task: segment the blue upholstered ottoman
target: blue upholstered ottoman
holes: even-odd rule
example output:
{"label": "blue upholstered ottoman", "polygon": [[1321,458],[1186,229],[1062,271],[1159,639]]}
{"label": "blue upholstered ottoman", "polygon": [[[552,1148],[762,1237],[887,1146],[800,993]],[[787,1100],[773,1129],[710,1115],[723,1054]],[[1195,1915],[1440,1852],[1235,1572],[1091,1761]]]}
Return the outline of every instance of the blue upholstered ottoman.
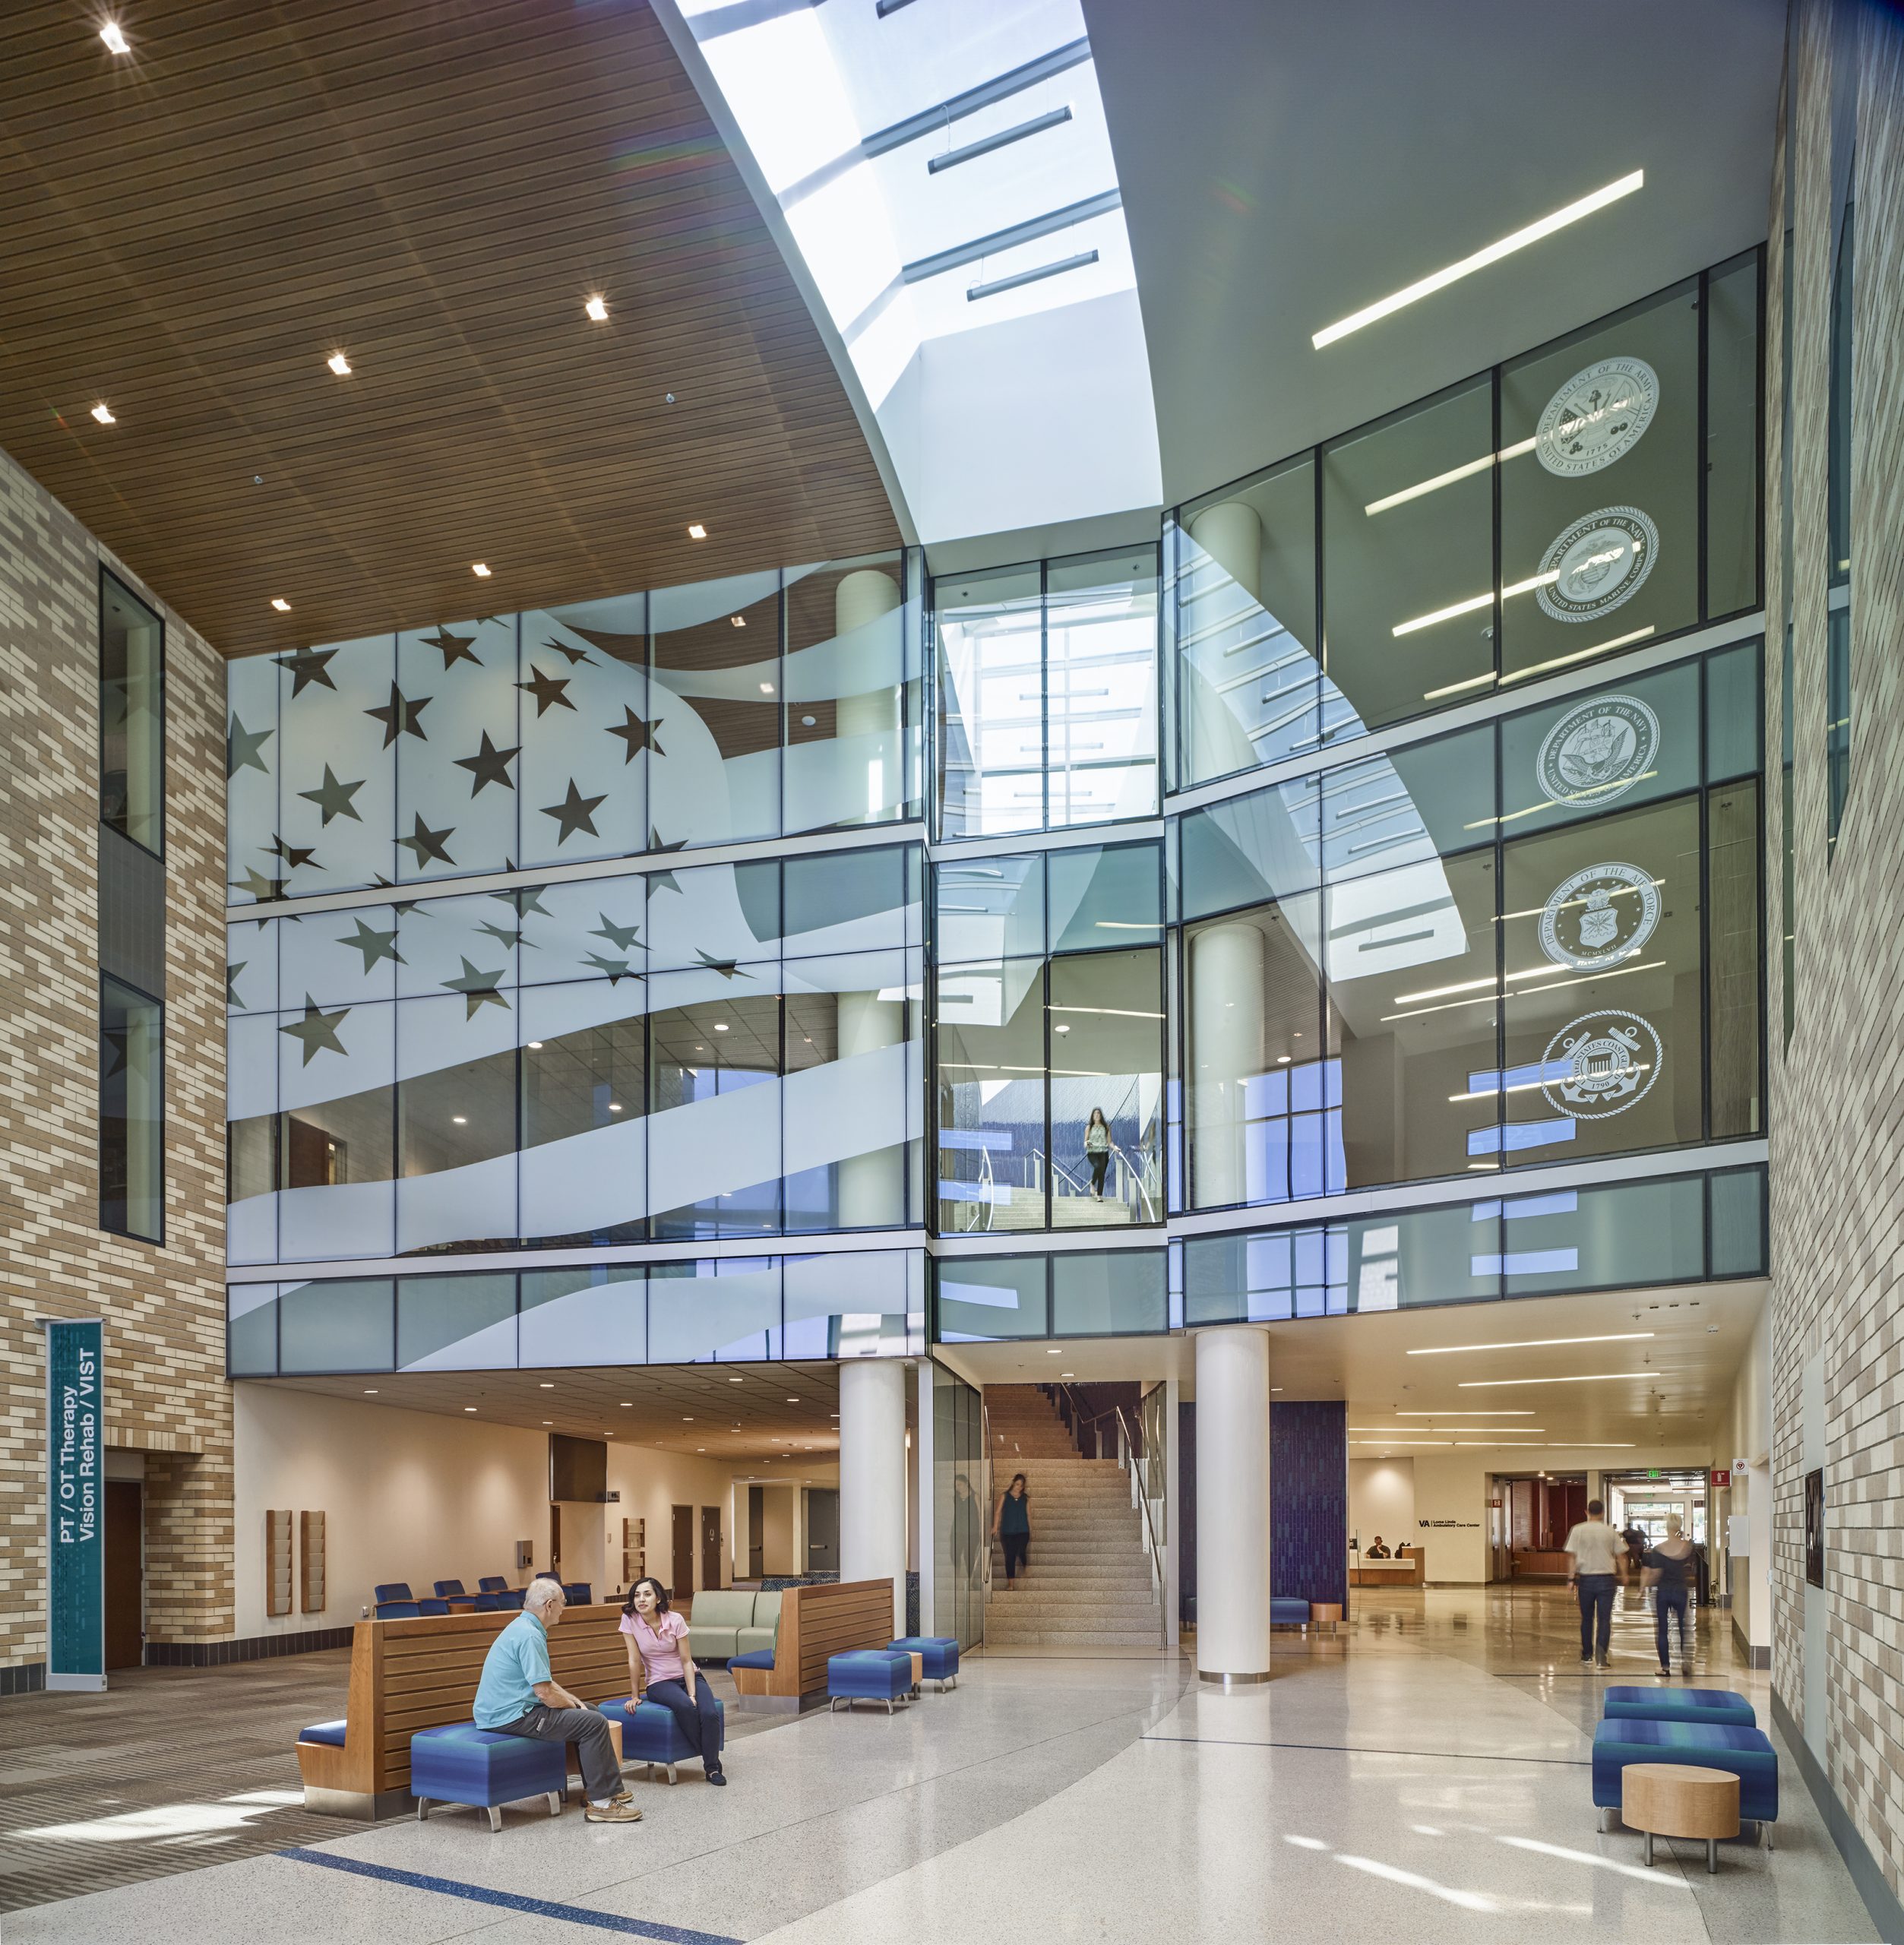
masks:
{"label": "blue upholstered ottoman", "polygon": [[[666,1766],[670,1785],[677,1782],[676,1766],[681,1761],[694,1760],[696,1753],[671,1712],[656,1703],[644,1702],[631,1706],[626,1699],[602,1702],[599,1711],[619,1730],[623,1767],[638,1761],[647,1764],[650,1773],[656,1763]],[[720,1747],[724,1749],[724,1707],[716,1696],[716,1713],[720,1725]]]}
{"label": "blue upholstered ottoman", "polygon": [[1756,1712],[1746,1698],[1734,1691],[1708,1689],[1676,1689],[1614,1686],[1605,1691],[1603,1714],[1606,1718],[1626,1718],[1756,1726]]}
{"label": "blue upholstered ottoman", "polygon": [[1307,1629],[1311,1621],[1310,1602],[1305,1599],[1273,1596],[1270,1602],[1270,1622],[1272,1627],[1295,1626]]}
{"label": "blue upholstered ottoman", "polygon": [[412,1737],[410,1747],[411,1791],[416,1798],[418,1820],[426,1820],[432,1801],[486,1808],[492,1831],[501,1830],[500,1805],[532,1796],[546,1795],[552,1817],[561,1814],[567,1779],[567,1745],[485,1730],[468,1722],[420,1730]]}
{"label": "blue upholstered ottoman", "polygon": [[918,1635],[894,1639],[888,1645],[888,1651],[921,1655],[922,1677],[937,1680],[941,1693],[949,1681],[955,1686],[960,1662],[959,1645],[956,1637]]}
{"label": "blue upholstered ottoman", "polygon": [[1740,1778],[1740,1816],[1760,1825],[1769,1848],[1771,1823],[1778,1814],[1778,1767],[1776,1754],[1764,1732],[1754,1726],[1608,1716],[1599,1722],[1595,1735],[1592,1766],[1593,1803],[1603,1811],[1619,1807],[1622,1799],[1621,1772],[1627,1763],[1682,1763],[1732,1772]]}
{"label": "blue upholstered ottoman", "polygon": [[885,1701],[890,1715],[896,1704],[909,1697],[912,1684],[911,1652],[864,1649],[837,1653],[830,1656],[827,1668],[830,1713],[840,1700],[873,1699]]}

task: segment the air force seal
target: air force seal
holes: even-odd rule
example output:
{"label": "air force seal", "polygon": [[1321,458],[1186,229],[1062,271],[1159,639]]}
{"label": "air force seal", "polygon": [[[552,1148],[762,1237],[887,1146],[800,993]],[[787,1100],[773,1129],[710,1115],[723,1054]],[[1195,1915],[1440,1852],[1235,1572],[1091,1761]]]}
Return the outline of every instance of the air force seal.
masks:
{"label": "air force seal", "polygon": [[1610,358],[1578,372],[1555,393],[1538,421],[1534,449],[1540,464],[1548,473],[1569,477],[1584,476],[1611,464],[1634,448],[1651,423],[1659,403],[1659,382],[1654,368],[1638,358]]}
{"label": "air force seal", "polygon": [[1555,1035],[1546,1049],[1542,1067],[1542,1092],[1556,1112],[1576,1119],[1598,1120],[1623,1112],[1644,1098],[1656,1082],[1664,1059],[1660,1037],[1649,1023],[1635,1014],[1618,1010],[1603,1010],[1577,1018]]}
{"label": "air force seal", "polygon": [[1602,806],[1621,795],[1652,768],[1660,743],[1660,725],[1655,713],[1643,701],[1628,695],[1615,694],[1590,697],[1565,712],[1546,733],[1537,754],[1537,780],[1549,799],[1555,803]]}
{"label": "air force seal", "polygon": [[1557,886],[1547,900],[1539,925],[1539,941],[1545,956],[1555,963],[1586,973],[1602,970],[1636,955],[1657,926],[1660,914],[1660,894],[1650,873],[1624,862],[1605,862],[1577,871]]}
{"label": "air force seal", "polygon": [[1657,528],[1649,516],[1635,507],[1614,506],[1598,510],[1571,524],[1554,540],[1542,558],[1535,593],[1540,609],[1551,618],[1566,622],[1592,621],[1618,608],[1636,594],[1651,572],[1659,545]]}

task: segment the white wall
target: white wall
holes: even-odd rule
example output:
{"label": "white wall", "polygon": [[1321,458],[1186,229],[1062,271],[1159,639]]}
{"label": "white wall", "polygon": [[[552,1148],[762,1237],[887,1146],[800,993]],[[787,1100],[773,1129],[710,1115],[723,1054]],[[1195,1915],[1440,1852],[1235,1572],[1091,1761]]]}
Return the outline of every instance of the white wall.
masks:
{"label": "white wall", "polygon": [[[234,1385],[236,1633],[241,1637],[345,1626],[358,1618],[378,1582],[403,1580],[425,1596],[436,1578],[459,1578],[472,1589],[480,1576],[499,1573],[519,1586],[514,1543],[530,1541],[535,1565],[546,1564],[549,1541],[547,1433],[299,1391],[263,1382]],[[621,1504],[564,1507],[568,1575],[590,1580],[599,1596],[618,1589],[622,1516],[647,1519],[648,1569],[667,1579],[670,1505],[691,1501],[697,1507],[696,1577],[699,1577],[698,1507],[718,1504],[729,1520],[729,1465],[609,1444],[607,1484],[622,1494]],[[327,1606],[318,1614],[264,1615],[264,1526],[268,1509],[325,1512]],[[599,1561],[599,1570],[585,1576],[578,1567]]]}
{"label": "white wall", "polygon": [[1413,1460],[1405,1459],[1350,1460],[1349,1469],[1349,1527],[1365,1550],[1378,1533],[1392,1551],[1403,1542],[1418,1542],[1415,1484]]}
{"label": "white wall", "polygon": [[764,1575],[786,1575],[799,1571],[795,1564],[795,1501],[801,1488],[790,1485],[767,1487],[763,1491],[762,1571]]}
{"label": "white wall", "polygon": [[[1730,1491],[1713,1494],[1714,1539],[1723,1543],[1730,1538],[1725,1523],[1733,1516],[1745,1517],[1750,1526],[1750,1551],[1732,1558],[1731,1575],[1733,1624],[1751,1648],[1769,1649],[1772,1641],[1770,1446],[1771,1441],[1770,1304],[1762,1306],[1734,1383],[1727,1415],[1715,1435],[1717,1444],[1709,1460],[1714,1468],[1729,1468],[1742,1458],[1750,1469],[1743,1475],[1735,1469]],[[1725,1586],[1724,1564],[1715,1548],[1716,1585]]]}

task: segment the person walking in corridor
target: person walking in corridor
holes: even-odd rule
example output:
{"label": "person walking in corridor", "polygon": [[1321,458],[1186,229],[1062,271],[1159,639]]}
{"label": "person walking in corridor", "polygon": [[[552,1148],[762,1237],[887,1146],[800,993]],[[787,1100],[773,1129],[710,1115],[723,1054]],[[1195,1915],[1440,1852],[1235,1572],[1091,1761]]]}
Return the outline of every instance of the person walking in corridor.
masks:
{"label": "person walking in corridor", "polygon": [[1092,1108],[1083,1137],[1084,1153],[1091,1170],[1093,1197],[1102,1200],[1106,1172],[1112,1146],[1110,1129],[1102,1108]]}
{"label": "person walking in corridor", "polygon": [[1567,1537],[1564,1549],[1570,1557],[1570,1583],[1577,1589],[1581,1619],[1581,1663],[1604,1669],[1609,1668],[1611,1621],[1617,1587],[1624,1576],[1624,1550],[1621,1539],[1605,1521],[1603,1502],[1597,1499],[1587,1502],[1587,1520],[1573,1526]]}
{"label": "person walking in corridor", "polygon": [[992,1531],[1000,1539],[1003,1551],[1007,1591],[1012,1588],[1016,1575],[1024,1571],[1030,1537],[1026,1477],[1021,1472],[1014,1475],[1001,1502]]}
{"label": "person walking in corridor", "polygon": [[1676,1614],[1683,1675],[1692,1674],[1692,1653],[1688,1636],[1689,1580],[1694,1567],[1696,1549],[1684,1536],[1682,1518],[1675,1513],[1666,1519],[1666,1539],[1643,1556],[1643,1582],[1654,1589],[1656,1643],[1660,1675],[1671,1675],[1668,1617]]}
{"label": "person walking in corridor", "polygon": [[666,1590],[653,1577],[642,1577],[631,1587],[619,1627],[627,1641],[631,1683],[631,1706],[645,1698],[668,1709],[702,1763],[707,1781],[717,1787],[726,1785],[721,1761],[722,1722],[710,1688],[685,1646],[688,1624],[671,1608]]}

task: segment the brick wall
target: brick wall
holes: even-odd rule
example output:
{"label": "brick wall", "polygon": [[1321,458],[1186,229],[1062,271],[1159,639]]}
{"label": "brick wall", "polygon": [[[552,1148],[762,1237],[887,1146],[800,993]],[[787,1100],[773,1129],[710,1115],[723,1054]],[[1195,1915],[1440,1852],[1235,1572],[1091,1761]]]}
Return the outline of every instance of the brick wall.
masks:
{"label": "brick wall", "polygon": [[[1787,84],[1789,146],[1782,141],[1773,189],[1767,389],[1767,767],[1776,764],[1782,725],[1779,634],[1783,612],[1779,426],[1784,168],[1794,170],[1793,594],[1795,909],[1782,911],[1780,794],[1767,792],[1774,1486],[1774,1690],[1808,1743],[1823,1743],[1827,1780],[1895,1896],[1904,1888],[1904,1330],[1898,1292],[1904,1268],[1904,21],[1876,4],[1849,6],[1850,32],[1836,34],[1824,0],[1796,0],[1795,58]],[[1827,870],[1826,706],[1827,441],[1833,71],[1849,65],[1856,109],[1852,783],[1835,859]],[[1806,1721],[1804,1373],[1814,1357],[1822,1362],[1828,1537],[1823,1723]],[[1783,980],[1778,944],[1789,925],[1795,938],[1795,1029],[1788,1052],[1779,1052]]]}
{"label": "brick wall", "polygon": [[105,1319],[106,1444],[147,1451],[147,1632],[153,1642],[193,1642],[229,1633],[232,1624],[232,1432],[229,1389],[223,1377],[223,664],[213,649],[159,602],[166,619],[166,1244],[158,1247],[106,1235],[97,1229],[96,1095],[97,568],[103,558],[149,602],[153,597],[36,484],[0,454],[0,1670],[28,1668],[45,1659],[44,1352],[37,1317],[97,1314]]}

